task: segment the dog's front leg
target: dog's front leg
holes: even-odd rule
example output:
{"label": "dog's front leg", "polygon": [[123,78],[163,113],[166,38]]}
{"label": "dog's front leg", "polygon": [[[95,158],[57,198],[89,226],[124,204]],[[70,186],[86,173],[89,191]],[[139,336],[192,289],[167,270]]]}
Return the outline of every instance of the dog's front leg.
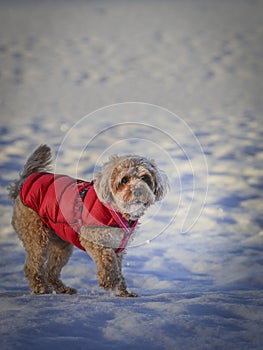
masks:
{"label": "dog's front leg", "polygon": [[89,228],[82,226],[80,234],[80,242],[86,251],[96,264],[97,268],[97,272],[98,282],[101,287],[105,290],[111,292],[117,290],[118,286],[121,281],[121,274],[120,272],[116,254],[115,255],[114,249],[105,247],[105,246],[95,243],[87,238],[89,237]]}
{"label": "dog's front leg", "polygon": [[116,296],[125,297],[138,297],[138,294],[133,292],[129,292],[127,288],[126,282],[124,277],[122,274],[122,261],[125,253],[121,252],[122,253],[117,254],[117,260],[119,268],[121,275],[121,281],[119,285],[118,286],[119,293],[116,293]]}
{"label": "dog's front leg", "polygon": [[124,234],[123,230],[119,228],[103,228],[82,226],[80,230],[80,241],[87,252],[95,262],[97,266],[97,273],[99,285],[106,290],[110,291],[112,295],[123,297],[137,297],[138,295],[127,290],[126,283],[121,271],[122,269],[122,261],[124,253],[115,254],[115,250],[120,244]]}

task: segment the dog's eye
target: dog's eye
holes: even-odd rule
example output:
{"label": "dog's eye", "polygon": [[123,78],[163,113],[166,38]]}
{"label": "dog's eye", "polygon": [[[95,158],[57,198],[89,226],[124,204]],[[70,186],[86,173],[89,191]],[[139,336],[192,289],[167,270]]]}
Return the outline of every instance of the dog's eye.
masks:
{"label": "dog's eye", "polygon": [[141,180],[148,184],[150,187],[152,184],[152,183],[151,179],[149,175],[145,175],[141,177]]}
{"label": "dog's eye", "polygon": [[129,180],[128,176],[124,176],[121,181],[121,184],[126,184]]}

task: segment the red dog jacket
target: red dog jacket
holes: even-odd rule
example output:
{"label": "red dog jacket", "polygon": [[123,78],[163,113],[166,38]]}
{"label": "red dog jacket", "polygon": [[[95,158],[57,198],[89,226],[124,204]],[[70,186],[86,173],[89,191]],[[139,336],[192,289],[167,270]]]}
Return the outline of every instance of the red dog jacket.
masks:
{"label": "red dog jacket", "polygon": [[64,175],[41,172],[37,172],[30,175],[23,184],[21,189],[20,196],[23,204],[36,211],[45,225],[54,231],[59,237],[81,249],[85,250],[80,243],[78,231],[83,223],[86,226],[106,226],[122,228],[126,234],[122,240],[119,247],[114,251],[117,253],[123,251],[126,247],[131,236],[137,225],[138,221],[134,221],[132,228],[123,216],[102,203],[98,198],[94,188],[93,182],[87,182]]}

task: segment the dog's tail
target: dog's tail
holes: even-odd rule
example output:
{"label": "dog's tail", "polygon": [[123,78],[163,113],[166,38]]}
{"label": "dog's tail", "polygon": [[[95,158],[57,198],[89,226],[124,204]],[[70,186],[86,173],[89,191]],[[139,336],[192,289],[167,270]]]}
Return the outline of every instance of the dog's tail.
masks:
{"label": "dog's tail", "polygon": [[50,147],[46,145],[40,145],[30,156],[26,162],[22,172],[19,177],[24,179],[26,178],[30,175],[35,172],[43,171],[47,171],[51,169],[50,168],[52,160],[52,155]]}
{"label": "dog's tail", "polygon": [[52,157],[51,148],[46,145],[40,145],[30,156],[26,162],[24,166],[23,170],[20,174],[20,178],[11,183],[8,188],[9,192],[9,197],[14,200],[15,200],[19,193],[22,184],[29,175],[35,172],[44,171],[50,171],[51,169]]}

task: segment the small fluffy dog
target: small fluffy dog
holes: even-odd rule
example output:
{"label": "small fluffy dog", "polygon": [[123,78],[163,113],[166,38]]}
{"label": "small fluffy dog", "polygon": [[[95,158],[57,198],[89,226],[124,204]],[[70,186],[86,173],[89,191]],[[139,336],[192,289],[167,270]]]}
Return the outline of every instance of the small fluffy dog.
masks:
{"label": "small fluffy dog", "polygon": [[26,251],[25,274],[29,282],[31,292],[36,294],[57,293],[75,294],[76,290],[66,286],[60,279],[60,274],[63,267],[68,261],[72,253],[73,245],[87,252],[97,265],[97,274],[99,285],[106,290],[111,291],[114,295],[124,297],[137,297],[136,293],[129,292],[122,274],[122,259],[129,239],[133,236],[138,220],[149,206],[162,199],[166,194],[168,183],[166,175],[158,168],[154,162],[143,157],[132,155],[111,157],[109,161],[103,165],[102,171],[96,174],[96,179],[91,182],[87,182],[64,175],[51,173],[51,149],[46,145],[40,145],[28,159],[21,174],[19,179],[9,186],[9,195],[14,201],[14,208],[12,224],[23,243]]}

